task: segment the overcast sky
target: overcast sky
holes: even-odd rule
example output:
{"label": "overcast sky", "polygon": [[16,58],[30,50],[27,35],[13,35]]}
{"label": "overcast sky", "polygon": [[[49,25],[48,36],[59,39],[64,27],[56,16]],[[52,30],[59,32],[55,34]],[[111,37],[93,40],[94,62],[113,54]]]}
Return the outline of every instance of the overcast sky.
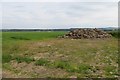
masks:
{"label": "overcast sky", "polygon": [[[116,2],[5,2],[3,3],[2,4],[2,20],[3,28],[6,29],[13,29],[24,28],[28,29],[35,28],[43,29],[54,28],[66,28],[83,27],[114,27],[118,26],[118,3]],[[6,1],[8,0],[3,0]]]}
{"label": "overcast sky", "polygon": [[3,2],[118,2],[120,0],[0,0]]}

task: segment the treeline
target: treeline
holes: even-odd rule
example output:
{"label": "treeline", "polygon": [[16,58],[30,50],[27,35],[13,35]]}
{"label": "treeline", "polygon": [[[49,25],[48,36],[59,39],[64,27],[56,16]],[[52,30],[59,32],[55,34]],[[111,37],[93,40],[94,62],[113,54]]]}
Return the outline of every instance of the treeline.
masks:
{"label": "treeline", "polygon": [[2,29],[3,32],[14,31],[70,31],[72,29]]}
{"label": "treeline", "polygon": [[115,30],[117,31],[108,31],[108,33],[112,35],[112,36],[116,38],[120,38],[120,30]]}
{"label": "treeline", "polygon": [[[1,31],[5,32],[12,31],[10,32],[15,31],[70,31],[75,29],[79,29],[77,28],[72,28],[68,29],[4,29],[0,30]],[[96,28],[99,29],[106,31],[116,31],[118,29],[112,28]]]}

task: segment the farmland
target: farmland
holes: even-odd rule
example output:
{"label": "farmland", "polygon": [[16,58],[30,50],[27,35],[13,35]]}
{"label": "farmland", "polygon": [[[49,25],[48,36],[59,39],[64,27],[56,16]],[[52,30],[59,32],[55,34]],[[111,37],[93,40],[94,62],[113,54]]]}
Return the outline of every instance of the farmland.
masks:
{"label": "farmland", "polygon": [[3,32],[2,35],[2,55],[3,77],[7,77],[26,78],[44,78],[48,77],[59,78],[74,78],[79,77],[77,78],[86,77],[105,77],[109,78],[118,76],[118,37],[113,32],[113,37],[104,39],[63,39],[57,38],[58,36],[63,35],[68,32],[62,31],[56,31],[54,32]]}

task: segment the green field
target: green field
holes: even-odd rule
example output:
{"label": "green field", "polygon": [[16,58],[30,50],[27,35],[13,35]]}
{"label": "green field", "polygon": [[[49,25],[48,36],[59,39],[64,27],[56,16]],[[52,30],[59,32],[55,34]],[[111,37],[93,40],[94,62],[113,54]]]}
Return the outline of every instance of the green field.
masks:
{"label": "green field", "polygon": [[68,32],[59,32],[55,31],[57,32],[3,32],[2,35],[2,53],[3,73],[3,77],[7,77],[12,78],[10,77],[25,78],[41,78],[45,77],[50,78],[50,77],[55,78],[74,78],[79,77],[77,78],[86,77],[102,77],[106,78],[111,77],[117,77],[118,75],[118,37],[115,36],[117,35],[113,35],[113,37],[108,39],[62,39],[58,38],[58,36],[63,35]]}

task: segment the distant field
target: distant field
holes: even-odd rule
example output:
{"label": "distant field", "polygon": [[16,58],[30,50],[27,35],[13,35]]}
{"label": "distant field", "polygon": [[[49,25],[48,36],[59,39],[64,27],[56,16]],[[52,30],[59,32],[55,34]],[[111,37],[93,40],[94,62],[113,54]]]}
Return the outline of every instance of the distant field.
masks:
{"label": "distant field", "polygon": [[72,39],[63,39],[57,38],[57,37],[66,33],[68,32],[59,32],[55,31],[57,32],[3,32],[3,35],[2,40],[3,40],[2,44],[3,56],[2,54],[3,68],[3,77],[19,77],[25,78],[23,77],[34,78],[45,77],[49,78],[52,77],[63,78],[67,78],[74,77],[72,78],[81,77],[117,77],[118,75],[118,37],[114,37],[107,39],[82,39],[78,40]]}
{"label": "distant field", "polygon": [[62,35],[66,33],[65,31],[59,31],[51,32],[48,31],[44,32],[3,32],[3,41],[6,40],[14,40],[12,41],[17,40],[40,40],[47,39],[56,38],[60,35]]}

